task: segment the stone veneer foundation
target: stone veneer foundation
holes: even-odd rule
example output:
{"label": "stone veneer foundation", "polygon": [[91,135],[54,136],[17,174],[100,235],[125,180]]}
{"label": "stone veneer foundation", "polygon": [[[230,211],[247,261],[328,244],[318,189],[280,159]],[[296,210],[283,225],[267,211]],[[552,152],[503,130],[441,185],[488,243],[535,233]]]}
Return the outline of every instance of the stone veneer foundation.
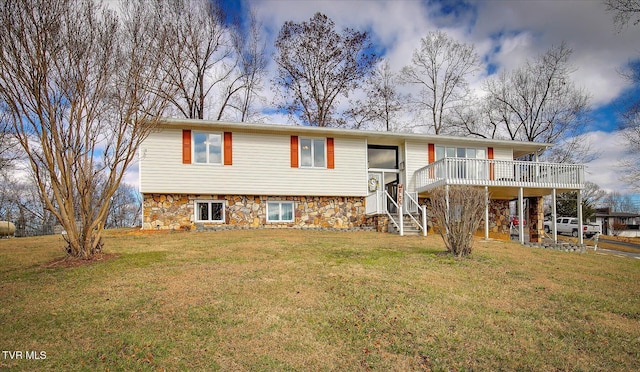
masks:
{"label": "stone veneer foundation", "polygon": [[[285,197],[273,196],[214,195],[158,194],[145,194],[143,198],[143,229],[178,230],[195,230],[241,228],[300,228],[319,229],[388,231],[389,218],[385,215],[366,216],[365,197],[321,197],[289,196]],[[491,200],[489,211],[489,236],[494,239],[509,240],[510,234],[509,225],[510,221],[509,200]],[[194,223],[194,204],[196,200],[225,200],[225,223]],[[266,221],[266,201],[294,201],[295,218],[293,222],[274,223]],[[434,219],[431,212],[429,199],[420,198],[419,203],[428,205],[429,233],[433,233]],[[476,235],[484,237],[484,222]]]}
{"label": "stone veneer foundation", "polygon": [[[367,228],[365,218],[365,197],[321,197],[289,196],[285,197],[275,196],[215,195],[155,194],[145,194],[143,202],[143,229],[158,229],[189,230],[225,227],[238,228],[311,228],[362,229]],[[194,204],[195,200],[220,200],[225,201],[225,223],[194,223]],[[267,222],[266,207],[267,201],[294,201],[295,221],[277,223]]]}

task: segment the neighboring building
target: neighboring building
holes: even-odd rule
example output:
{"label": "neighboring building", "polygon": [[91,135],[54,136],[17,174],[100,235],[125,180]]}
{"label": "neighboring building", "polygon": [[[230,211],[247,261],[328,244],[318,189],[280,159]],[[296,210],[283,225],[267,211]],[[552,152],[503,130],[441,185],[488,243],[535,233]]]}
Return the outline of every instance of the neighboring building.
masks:
{"label": "neighboring building", "polygon": [[[542,196],[572,190],[581,190],[584,182],[584,166],[515,160],[526,157],[536,159],[538,154],[551,144],[447,136],[260,124],[235,123],[186,119],[165,119],[140,147],[140,190],[143,195],[143,229],[196,229],[237,227],[246,228],[316,228],[398,230],[424,231],[423,215],[428,215],[429,191],[439,186],[464,185],[484,187],[490,196],[485,215],[484,233],[486,237],[509,239],[509,201],[518,199],[520,220],[526,220],[530,241],[539,241],[543,233],[543,215]],[[521,242],[524,238],[524,227],[520,226]],[[403,200],[402,207],[394,204],[399,198]],[[529,211],[522,208],[527,198]],[[398,217],[399,208],[403,211],[403,218]]]}
{"label": "neighboring building", "polygon": [[[612,212],[610,208],[598,208],[593,216],[594,223],[601,225],[603,235],[615,235],[640,236],[638,233],[640,222],[640,214],[635,213],[617,212]],[[619,227],[617,232],[615,227]]]}

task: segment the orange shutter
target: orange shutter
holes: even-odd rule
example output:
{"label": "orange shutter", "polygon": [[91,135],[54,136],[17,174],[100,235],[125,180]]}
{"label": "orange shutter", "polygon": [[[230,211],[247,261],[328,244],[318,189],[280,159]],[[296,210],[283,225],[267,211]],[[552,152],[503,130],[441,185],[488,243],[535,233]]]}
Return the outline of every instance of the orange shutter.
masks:
{"label": "orange shutter", "polygon": [[191,164],[191,130],[183,130],[182,133],[182,158],[183,164]]}
{"label": "orange shutter", "polygon": [[291,147],[290,145],[291,167],[294,168],[298,168],[298,136],[291,136]]}
{"label": "orange shutter", "polygon": [[232,165],[232,133],[230,132],[224,132],[224,165]]}
{"label": "orange shutter", "polygon": [[334,157],[334,138],[327,138],[327,168],[329,169],[333,169],[335,168]]}
{"label": "orange shutter", "polygon": [[[435,162],[435,145],[433,144],[428,144],[428,163],[430,164],[434,162]],[[432,168],[430,169],[429,170],[429,178],[434,178],[434,169]]]}
{"label": "orange shutter", "polygon": [[[494,180],[494,164],[495,163],[491,162],[489,164],[489,176],[490,180]],[[487,156],[489,160],[495,159],[494,158],[494,150],[492,147],[488,147]]]}

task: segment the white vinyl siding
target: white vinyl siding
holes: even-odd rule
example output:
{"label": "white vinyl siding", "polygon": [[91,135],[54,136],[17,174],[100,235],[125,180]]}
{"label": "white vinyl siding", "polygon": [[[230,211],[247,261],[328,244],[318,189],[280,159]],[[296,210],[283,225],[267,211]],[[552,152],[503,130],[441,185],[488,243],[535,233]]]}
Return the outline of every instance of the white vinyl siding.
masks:
{"label": "white vinyl siding", "polygon": [[144,193],[167,193],[236,195],[337,196],[366,196],[367,178],[366,153],[366,142],[364,138],[346,138],[334,137],[334,169],[298,168],[291,168],[291,134],[272,134],[245,132],[233,132],[233,165],[226,167],[206,167],[196,164],[183,164],[181,143],[182,131],[178,129],[164,129],[151,134],[143,144],[140,151],[140,190]]}
{"label": "white vinyl siding", "polygon": [[407,191],[415,191],[415,171],[428,165],[428,143],[416,142],[411,142],[407,141],[405,144],[406,148],[405,155],[405,169],[407,177]]}
{"label": "white vinyl siding", "polygon": [[[514,171],[513,167],[496,167],[495,171],[494,180],[502,180],[504,179],[509,180],[514,179]],[[502,160],[513,161],[513,150],[509,148],[494,148],[494,160]]]}
{"label": "white vinyl siding", "polygon": [[514,160],[513,155],[513,150],[510,148],[502,148],[494,147],[494,159],[497,160],[503,160],[512,161]]}

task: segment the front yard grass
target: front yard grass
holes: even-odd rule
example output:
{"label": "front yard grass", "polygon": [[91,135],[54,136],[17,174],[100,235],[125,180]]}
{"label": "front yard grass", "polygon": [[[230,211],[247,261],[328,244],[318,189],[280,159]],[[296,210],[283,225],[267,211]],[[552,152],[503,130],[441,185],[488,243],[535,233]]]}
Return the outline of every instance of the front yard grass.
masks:
{"label": "front yard grass", "polygon": [[345,233],[313,231],[251,230],[188,233],[144,233],[133,230],[120,230],[107,233],[105,249],[118,257],[73,268],[47,264],[62,256],[60,236],[0,240],[0,347],[3,351],[46,352],[46,360],[11,359],[8,353],[0,354],[0,367],[12,370],[512,370],[640,370],[640,260],[599,255],[560,252],[522,247],[515,243],[477,240],[471,258],[456,259],[440,253],[445,249],[439,236],[407,237],[369,232]]}

